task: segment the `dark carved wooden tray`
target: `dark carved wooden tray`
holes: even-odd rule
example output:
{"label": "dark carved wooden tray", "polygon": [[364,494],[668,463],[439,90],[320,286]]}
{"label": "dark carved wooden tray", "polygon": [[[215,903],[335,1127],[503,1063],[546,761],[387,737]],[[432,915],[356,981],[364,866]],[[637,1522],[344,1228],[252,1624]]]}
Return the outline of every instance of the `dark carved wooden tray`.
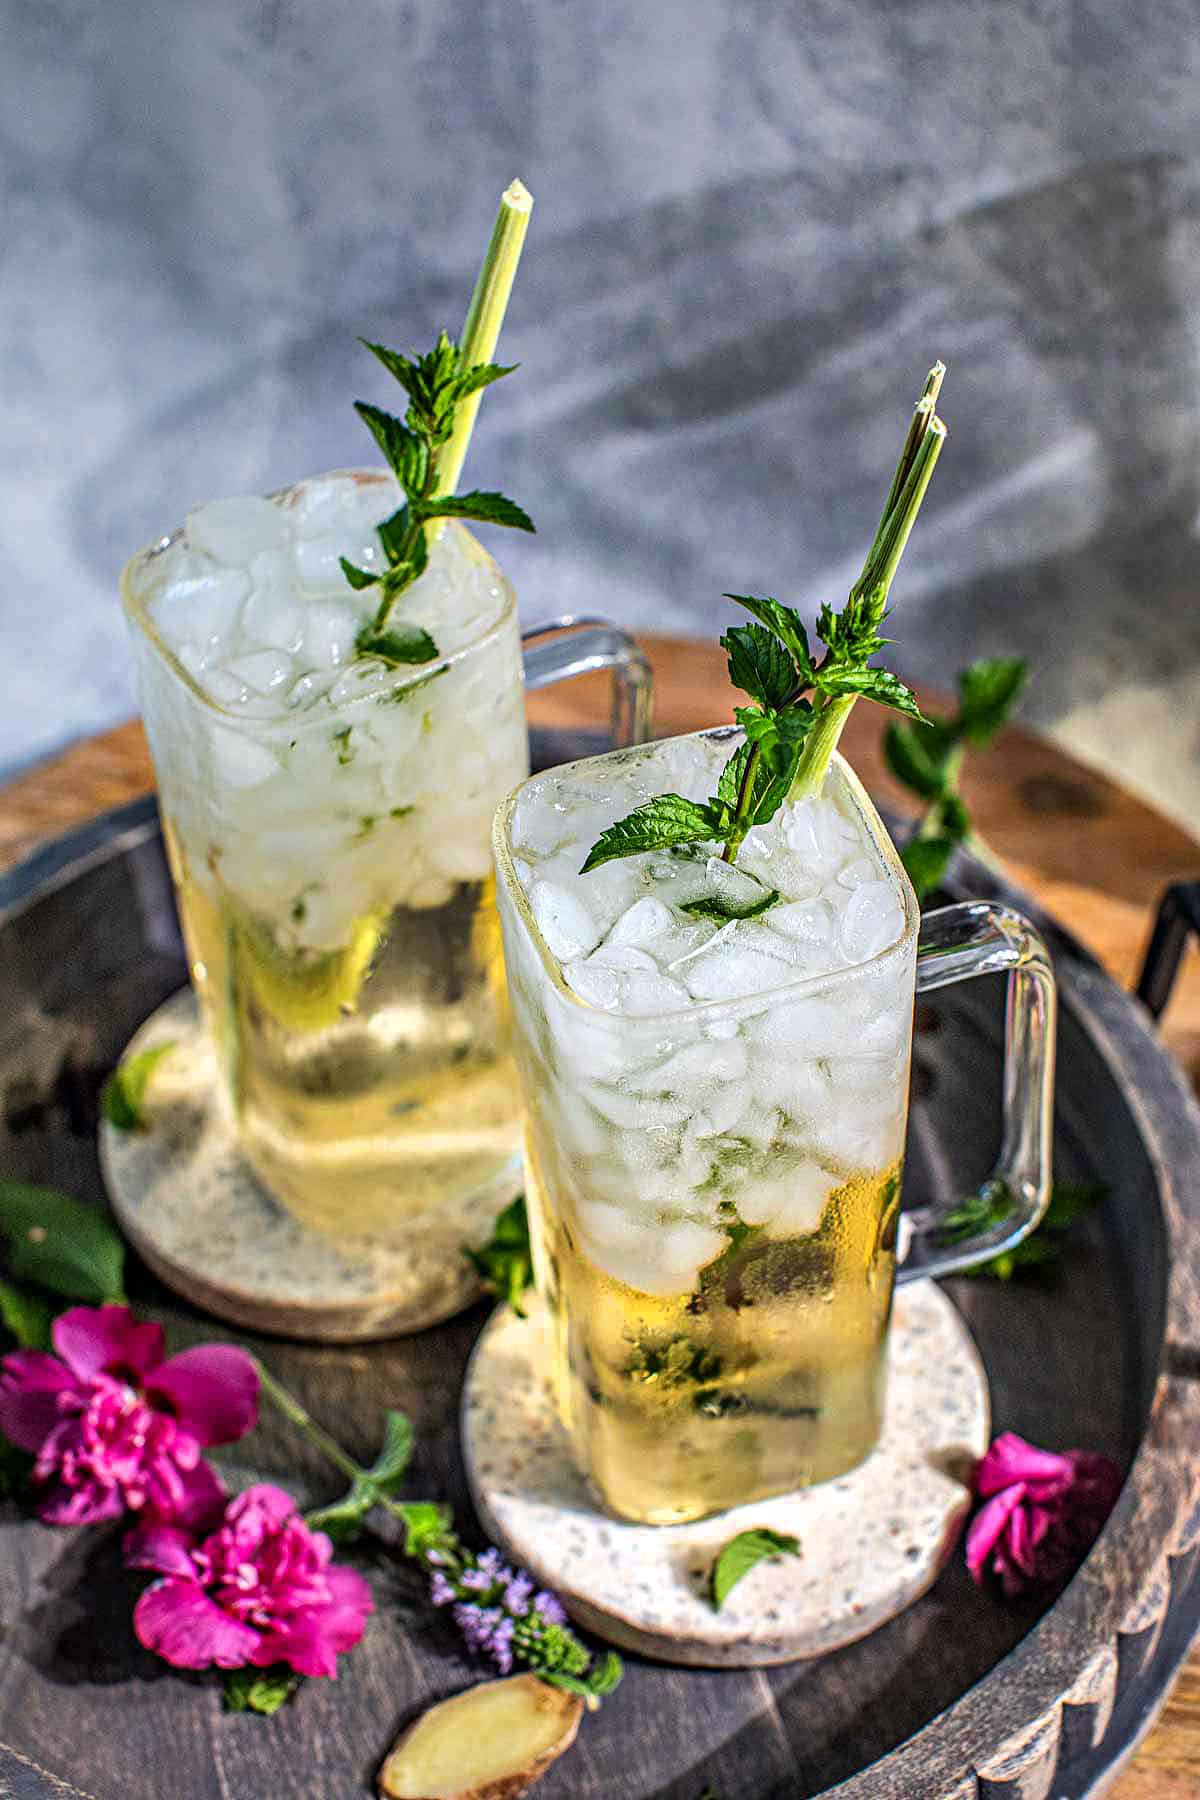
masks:
{"label": "dark carved wooden tray", "polygon": [[[984,1352],[996,1421],[1044,1444],[1107,1449],[1129,1470],[1117,1508],[1085,1566],[1054,1602],[1012,1607],[974,1589],[957,1556],[927,1597],[869,1639],[814,1663],[741,1673],[672,1670],[632,1660],[625,1683],[537,1790],[547,1800],[697,1800],[707,1784],[726,1800],[779,1800],[826,1794],[842,1800],[1070,1800],[1098,1792],[1146,1727],[1200,1620],[1200,1283],[1200,1113],[1137,1003],[1120,993],[1065,932],[1047,920],[1062,993],[1056,1157],[1060,1176],[1106,1182],[1110,1199],[1086,1222],[1058,1289],[964,1279],[948,1284]],[[128,1626],[132,1587],[121,1569],[117,1531],[47,1529],[0,1509],[0,1791],[19,1800],[156,1800],[167,1795],[197,1800],[363,1800],[395,1731],[424,1705],[476,1676],[438,1617],[431,1619],[405,1565],[382,1548],[370,1570],[380,1608],[338,1684],[315,1682],[273,1720],[225,1714],[210,1680],[175,1676],[137,1646]],[[185,969],[153,802],[144,800],[52,845],[0,882],[0,1169],[100,1199],[95,1130],[97,1087],[139,1021],[184,980]],[[486,1313],[483,1308],[414,1338],[357,1349],[314,1348],[247,1338],[362,1457],[372,1455],[382,1406],[406,1409],[419,1434],[411,1491],[446,1497],[470,1520],[455,1434],[461,1370]],[[965,1193],[989,1168],[996,1135],[1001,992],[990,979],[948,991],[919,1018],[908,1190]],[[306,1501],[335,1492],[336,1480],[268,1421],[240,1447],[236,1473],[304,1481]],[[168,1324],[175,1346],[226,1333],[133,1268],[133,1303]],[[983,867],[960,861],[951,891],[1012,895]],[[542,739],[541,763],[592,747]]]}

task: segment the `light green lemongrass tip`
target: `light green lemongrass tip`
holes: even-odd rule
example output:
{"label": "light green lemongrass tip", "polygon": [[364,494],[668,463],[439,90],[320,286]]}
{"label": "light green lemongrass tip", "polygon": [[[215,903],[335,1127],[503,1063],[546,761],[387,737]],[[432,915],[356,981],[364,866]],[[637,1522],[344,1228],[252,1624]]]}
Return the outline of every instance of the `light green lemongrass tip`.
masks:
{"label": "light green lemongrass tip", "polygon": [[[460,348],[460,366],[464,369],[492,360],[506,311],[533,206],[533,197],[518,178],[502,195],[495,225],[464,323]],[[449,495],[456,491],[483,392],[478,391],[457,404],[452,434],[438,457],[438,494]]]}

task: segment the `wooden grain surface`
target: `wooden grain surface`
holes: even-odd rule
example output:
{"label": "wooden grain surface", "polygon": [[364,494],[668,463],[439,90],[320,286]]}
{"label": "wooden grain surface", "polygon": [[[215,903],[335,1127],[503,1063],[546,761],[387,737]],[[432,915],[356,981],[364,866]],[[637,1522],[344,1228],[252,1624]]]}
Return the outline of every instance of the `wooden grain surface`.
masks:
{"label": "wooden grain surface", "polygon": [[[1070,928],[1126,987],[1138,971],[1156,901],[1169,881],[1200,877],[1200,844],[1144,803],[1034,735],[1015,727],[1005,732],[994,750],[969,762],[963,786],[978,827],[1013,878]],[[150,789],[153,775],[140,725],[131,723],[72,748],[0,789],[0,868],[25,855],[39,843]],[[1110,1792],[1113,1800],[1176,1800],[1200,1795],[1200,1652],[1195,1652],[1154,1730]],[[666,736],[728,717],[728,690],[721,653],[709,645],[646,639],[657,682],[656,730]],[[1190,952],[1163,1027],[1165,1040],[1200,1086],[1200,954]],[[879,713],[861,706],[850,719],[844,747],[873,794],[902,811],[908,798],[890,781],[879,754]],[[593,724],[604,717],[604,687],[599,677],[530,697],[530,714],[538,724]],[[939,696],[927,693],[924,699],[936,711]]]}

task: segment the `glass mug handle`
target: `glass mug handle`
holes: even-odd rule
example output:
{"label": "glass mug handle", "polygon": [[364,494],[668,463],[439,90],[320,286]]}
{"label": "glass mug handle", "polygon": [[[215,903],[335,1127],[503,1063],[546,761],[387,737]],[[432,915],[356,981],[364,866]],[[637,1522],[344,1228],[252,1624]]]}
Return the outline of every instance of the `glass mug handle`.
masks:
{"label": "glass mug handle", "polygon": [[1023,1239],[1041,1220],[1049,1198],[1054,1077],[1056,990],[1047,947],[1029,921],[1011,908],[985,901],[966,901],[924,915],[918,940],[916,989],[919,994],[987,973],[1007,971],[1001,1149],[995,1170],[978,1192],[980,1224],[967,1235],[947,1232],[945,1214],[928,1207],[909,1210],[904,1216],[911,1230],[909,1253],[897,1271],[896,1282],[951,1274],[992,1257]]}
{"label": "glass mug handle", "polygon": [[646,743],[652,730],[653,680],[650,665],[643,651],[627,633],[601,617],[569,614],[523,630],[525,686],[530,691],[603,668],[612,669],[611,732],[614,747]]}

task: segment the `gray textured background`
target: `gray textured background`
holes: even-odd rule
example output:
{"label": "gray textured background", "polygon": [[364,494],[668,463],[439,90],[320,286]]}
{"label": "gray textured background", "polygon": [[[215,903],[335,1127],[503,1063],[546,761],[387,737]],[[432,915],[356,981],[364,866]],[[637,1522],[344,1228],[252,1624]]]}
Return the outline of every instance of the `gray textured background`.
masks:
{"label": "gray textured background", "polygon": [[132,676],[113,590],[121,561],[206,496],[270,488],[321,468],[375,458],[350,398],[388,398],[355,333],[413,346],[460,322],[500,188],[519,173],[539,198],[502,351],[522,372],[485,399],[469,469],[472,484],[502,485],[536,515],[539,537],[496,542],[530,615],[597,608],[633,625],[706,634],[725,616],[722,588],[771,590],[808,608],[848,586],[869,537],[911,401],[935,353],[950,364],[942,405],[953,434],[895,594],[897,659],[911,677],[946,681],[970,654],[1018,649],[1038,662],[1025,715],[1123,771],[1186,819],[1200,814],[1200,393],[1200,18],[1194,0],[809,0],[464,0],[0,0],[0,454],[4,483],[0,522],[0,773],[133,710]]}

